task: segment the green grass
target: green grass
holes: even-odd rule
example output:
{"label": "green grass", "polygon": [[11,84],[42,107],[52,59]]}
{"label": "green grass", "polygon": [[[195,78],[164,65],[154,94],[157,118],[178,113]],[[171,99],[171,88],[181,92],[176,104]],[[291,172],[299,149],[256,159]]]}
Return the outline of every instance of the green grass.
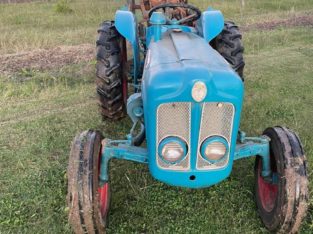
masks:
{"label": "green grass", "polygon": [[[59,45],[76,45],[84,43],[94,43],[97,26],[104,20],[113,19],[114,11],[126,1],[122,0],[74,0],[70,1],[60,0],[56,1],[38,2],[18,4],[1,4],[0,9],[0,26],[1,30],[0,39],[0,54],[5,53],[15,53],[27,50],[32,50],[38,48],[50,48]],[[232,19],[241,24],[245,24],[266,19],[272,19],[281,16],[287,16],[296,12],[302,12],[313,8],[311,0],[302,0],[298,1],[290,0],[271,1],[267,0],[245,0],[245,7],[242,7],[241,0],[215,1],[217,0],[195,0],[190,1],[204,10],[209,6],[222,10],[227,19]],[[62,12],[64,7],[69,9]],[[60,9],[57,12],[58,5]]]}
{"label": "green grass", "polygon": [[[102,130],[109,138],[122,138],[129,131],[130,123],[128,119],[117,123],[101,121],[95,100],[94,77],[94,62],[89,62],[46,71],[26,70],[8,76],[0,75],[0,233],[70,233],[67,217],[65,200],[66,194],[66,170],[70,144],[75,134],[89,128]],[[110,173],[113,198],[108,233],[267,233],[258,217],[253,197],[254,178],[253,173],[254,159],[247,159],[235,163],[231,178],[211,188],[199,190],[193,190],[171,187],[156,181],[151,177],[146,166],[123,161],[113,161]],[[270,31],[250,31],[245,33],[244,38],[246,50],[246,95],[241,128],[251,135],[260,134],[267,126],[286,125],[298,132],[302,139],[309,162],[313,164],[313,126],[311,120],[313,113],[313,70],[312,66],[313,46],[313,28],[293,28],[281,28]],[[93,43],[97,26],[103,19],[109,18],[113,11],[107,9],[108,2],[100,1],[69,1],[69,6],[74,12],[63,14],[54,11],[55,2],[0,5],[0,53],[14,53],[24,50],[85,43]],[[206,1],[225,11],[228,18],[233,18],[243,24],[248,24],[266,19],[289,17],[292,8],[295,15],[304,11],[313,12],[313,4],[307,0],[293,1],[289,0],[275,1],[265,0],[247,1],[244,10],[240,6],[240,1]],[[309,212],[302,229],[303,233],[313,233],[313,202],[311,198]],[[310,190],[312,191],[312,169],[310,168]],[[199,3],[204,8],[204,0]]]}

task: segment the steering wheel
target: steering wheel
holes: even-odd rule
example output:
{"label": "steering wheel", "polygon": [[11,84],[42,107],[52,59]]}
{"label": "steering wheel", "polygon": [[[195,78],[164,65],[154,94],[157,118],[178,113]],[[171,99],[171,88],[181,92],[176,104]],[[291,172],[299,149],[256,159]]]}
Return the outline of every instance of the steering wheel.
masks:
{"label": "steering wheel", "polygon": [[149,19],[150,19],[153,13],[160,9],[163,9],[164,13],[168,7],[169,8],[175,9],[178,8],[183,8],[187,10],[191,10],[192,12],[192,14],[181,19],[176,21],[167,18],[168,24],[176,25],[181,24],[183,24],[191,22],[198,20],[201,16],[201,10],[196,7],[189,4],[178,4],[169,3],[165,4],[162,4],[157,6],[153,8],[149,11]]}

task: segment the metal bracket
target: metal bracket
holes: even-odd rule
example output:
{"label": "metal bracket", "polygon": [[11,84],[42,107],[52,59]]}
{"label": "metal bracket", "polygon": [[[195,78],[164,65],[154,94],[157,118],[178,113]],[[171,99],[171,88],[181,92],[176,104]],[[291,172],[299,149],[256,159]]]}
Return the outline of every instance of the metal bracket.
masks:
{"label": "metal bracket", "polygon": [[272,171],[271,172],[270,161],[270,146],[269,144],[270,140],[269,138],[265,136],[257,137],[246,137],[246,134],[243,132],[239,132],[239,138],[238,136],[239,143],[236,147],[235,155],[234,156],[234,160],[251,157],[254,156],[260,156],[262,159],[262,177],[267,178],[271,177]]}
{"label": "metal bracket", "polygon": [[100,181],[100,185],[108,181],[109,177],[108,175],[109,161],[114,158],[117,159],[122,159],[135,162],[148,164],[148,154],[147,149],[139,147],[131,146],[129,141],[125,140],[126,141],[119,141],[103,140],[102,145],[102,149],[99,179]]}
{"label": "metal bracket", "polygon": [[[139,146],[141,145],[145,138],[145,128],[143,118],[144,111],[143,110],[143,103],[141,95],[141,93],[134,93],[128,98],[127,103],[127,112],[128,116],[132,119],[133,125],[130,131],[130,134],[127,135],[127,139],[131,141],[132,145]],[[139,132],[135,134],[136,130],[138,127],[140,128]]]}

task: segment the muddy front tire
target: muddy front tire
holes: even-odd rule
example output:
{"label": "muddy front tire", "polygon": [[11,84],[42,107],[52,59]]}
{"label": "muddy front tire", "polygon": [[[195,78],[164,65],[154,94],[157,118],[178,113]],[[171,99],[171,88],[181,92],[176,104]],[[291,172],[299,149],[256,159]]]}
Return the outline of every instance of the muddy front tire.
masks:
{"label": "muddy front tire", "polygon": [[69,208],[69,222],[73,230],[76,234],[85,233],[91,234],[92,233],[105,233],[109,208],[110,195],[109,190],[109,184],[107,183],[99,187],[99,174],[101,151],[101,142],[103,138],[99,132],[89,130],[77,135],[72,144],[69,161],[69,164],[67,172],[68,180],[68,187],[67,204]]}
{"label": "muddy front tire", "polygon": [[256,201],[260,217],[267,229],[272,232],[285,233],[294,233],[298,232],[301,223],[306,214],[308,199],[308,183],[306,159],[299,139],[297,135],[289,129],[282,127],[267,128],[263,134],[270,138],[270,155],[271,167],[273,174],[271,180],[266,180],[261,176],[262,166],[262,160],[258,157],[255,164],[256,192]]}

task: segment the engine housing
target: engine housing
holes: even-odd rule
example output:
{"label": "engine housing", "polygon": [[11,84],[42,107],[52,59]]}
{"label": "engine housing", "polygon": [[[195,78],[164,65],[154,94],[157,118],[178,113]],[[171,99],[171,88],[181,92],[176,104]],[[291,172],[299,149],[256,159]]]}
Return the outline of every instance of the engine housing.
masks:
{"label": "engine housing", "polygon": [[[172,185],[195,188],[207,187],[217,183],[229,176],[232,167],[237,135],[238,132],[244,92],[243,82],[230,66],[203,38],[192,33],[175,30],[168,30],[159,42],[151,42],[147,55],[142,82],[142,93],[150,171],[155,178]],[[172,136],[181,137],[188,144],[188,154],[179,164],[168,164],[160,159],[158,152],[158,146],[163,139]],[[209,137],[217,135],[227,139],[229,149],[228,154],[224,161],[216,165],[206,161],[201,157],[199,148],[202,142]],[[202,102],[196,102],[192,96],[192,89],[197,82],[203,82],[208,90]]]}

